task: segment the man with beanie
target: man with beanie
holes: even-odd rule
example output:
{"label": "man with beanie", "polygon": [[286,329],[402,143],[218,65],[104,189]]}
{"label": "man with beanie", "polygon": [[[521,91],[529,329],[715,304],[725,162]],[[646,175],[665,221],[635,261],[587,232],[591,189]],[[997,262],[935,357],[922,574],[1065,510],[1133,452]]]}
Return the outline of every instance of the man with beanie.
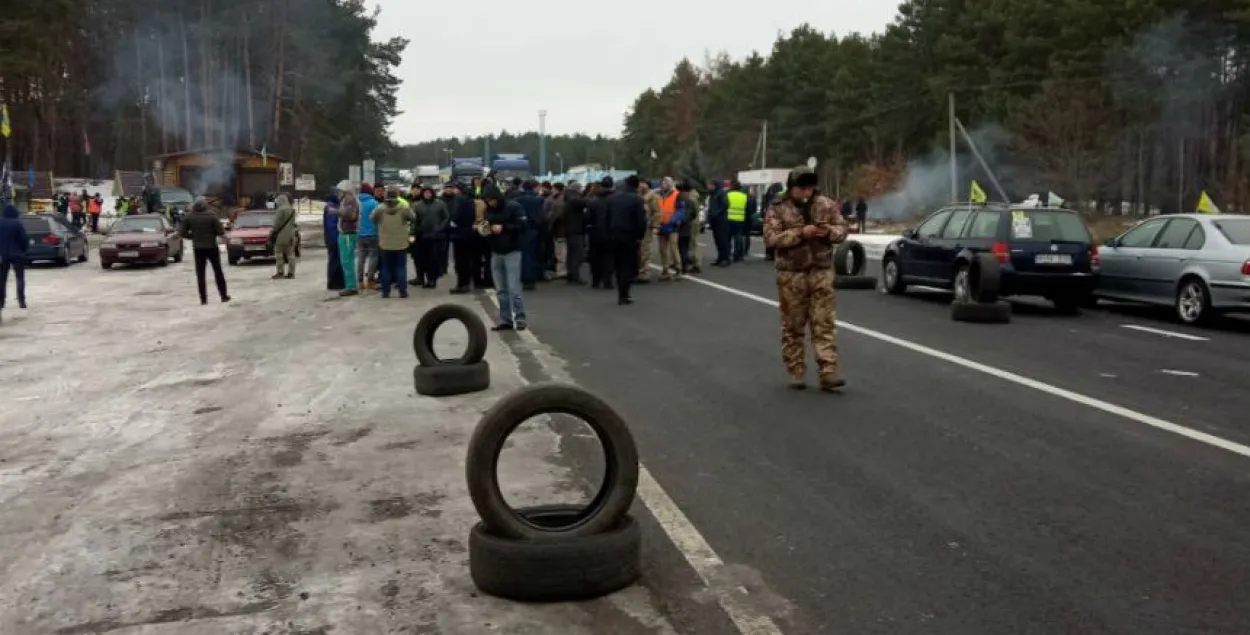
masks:
{"label": "man with beanie", "polygon": [[805,348],[806,330],[810,324],[812,343],[819,368],[820,388],[826,391],[835,391],[846,384],[839,374],[836,341],[836,310],[833,263],[834,245],[846,239],[849,229],[835,202],[816,191],[817,177],[811,169],[804,166],[791,171],[786,197],[774,203],[767,214],[764,226],[764,239],[767,246],[774,249],[782,332],[781,340],[783,361],[790,376],[790,388],[805,389]]}
{"label": "man with beanie", "polygon": [[13,204],[6,204],[0,217],[0,314],[5,307],[9,274],[10,270],[14,271],[18,304],[21,309],[26,309],[25,278],[25,271],[30,240],[27,232],[21,222],[19,210]]}
{"label": "man with beanie", "polygon": [[361,203],[350,181],[343,181],[338,184],[339,200],[338,252],[344,280],[344,289],[340,292],[340,296],[353,296],[359,293],[359,286],[356,271],[356,253],[359,228],[361,221]]}
{"label": "man with beanie", "polygon": [[521,286],[522,252],[526,221],[524,212],[519,204],[514,201],[507,201],[497,187],[490,185],[484,189],[483,198],[487,207],[485,218],[491,258],[492,276],[496,289],[501,321],[492,329],[496,331],[524,330],[528,327]]}
{"label": "man with beanie", "polygon": [[230,302],[230,297],[227,292],[227,285],[221,263],[219,241],[225,232],[219,217],[204,201],[197,201],[181,223],[181,237],[192,242],[193,254],[198,294],[202,305],[207,304],[206,283],[205,275],[207,264],[212,266],[216,286],[221,302]]}
{"label": "man with beanie", "polygon": [[392,286],[397,287],[401,298],[408,298],[408,282],[406,278],[406,262],[405,255],[411,239],[411,228],[414,217],[411,208],[400,200],[398,188],[392,187],[386,190],[386,200],[372,212],[372,220],[378,226],[380,260],[381,298],[389,298]]}
{"label": "man with beanie", "polygon": [[416,283],[427,289],[435,289],[443,270],[438,258],[443,257],[442,244],[445,231],[450,221],[448,210],[443,200],[436,198],[433,188],[427,186],[421,189],[420,198],[413,206],[412,234],[417,264]]}
{"label": "man with beanie", "polygon": [[536,288],[536,284],[543,276],[545,265],[542,259],[543,231],[546,223],[543,211],[543,200],[535,193],[535,185],[533,181],[526,181],[520,185],[519,194],[512,199],[521,206],[526,218],[526,230],[523,243],[522,285],[524,290],[531,291]]}
{"label": "man with beanie", "polygon": [[363,184],[358,199],[360,203],[360,220],[357,247],[356,275],[359,288],[367,290],[376,288],[374,281],[379,265],[378,230],[372,216],[378,205],[378,200],[375,195],[375,190],[369,184]]}
{"label": "man with beanie", "polygon": [[613,262],[611,246],[609,240],[609,213],[608,198],[614,194],[614,182],[611,176],[605,176],[600,183],[598,192],[587,201],[587,231],[590,243],[590,259],[592,278],[592,288],[614,289],[613,276]]}
{"label": "man with beanie", "polygon": [[630,292],[631,286],[639,270],[639,254],[641,242],[648,233],[649,225],[645,203],[639,193],[640,179],[635,175],[629,175],[626,180],[624,188],[612,194],[607,201],[608,208],[606,233],[616,279],[619,305],[625,306],[634,303]]}

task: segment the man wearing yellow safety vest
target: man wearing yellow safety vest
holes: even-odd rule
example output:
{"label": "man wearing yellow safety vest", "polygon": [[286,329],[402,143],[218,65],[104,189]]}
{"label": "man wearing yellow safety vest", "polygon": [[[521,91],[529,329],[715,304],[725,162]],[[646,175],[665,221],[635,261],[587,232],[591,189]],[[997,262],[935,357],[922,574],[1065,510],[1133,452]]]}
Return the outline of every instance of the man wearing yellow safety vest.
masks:
{"label": "man wearing yellow safety vest", "polygon": [[726,195],[728,210],[727,214],[732,248],[732,258],[734,262],[743,262],[749,252],[749,231],[750,221],[756,213],[756,200],[747,193],[745,187],[735,179],[730,190]]}

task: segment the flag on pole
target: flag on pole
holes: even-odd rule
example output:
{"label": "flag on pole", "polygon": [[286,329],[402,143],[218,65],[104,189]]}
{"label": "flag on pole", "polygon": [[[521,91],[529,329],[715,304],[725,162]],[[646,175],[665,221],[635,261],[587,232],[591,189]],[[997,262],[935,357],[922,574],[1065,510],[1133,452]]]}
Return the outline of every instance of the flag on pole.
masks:
{"label": "flag on pole", "polygon": [[1203,190],[1197,205],[1197,211],[1203,214],[1218,215],[1222,213],[1220,209],[1216,206],[1205,190]]}
{"label": "flag on pole", "polygon": [[5,138],[9,138],[12,132],[9,112],[6,104],[0,104],[0,132]]}
{"label": "flag on pole", "polygon": [[13,192],[12,175],[8,161],[6,159],[0,169],[0,205],[6,205],[12,202],[13,198]]}
{"label": "flag on pole", "polygon": [[977,204],[982,204],[986,203],[988,199],[986,193],[977,181],[973,180],[970,187],[970,202]]}

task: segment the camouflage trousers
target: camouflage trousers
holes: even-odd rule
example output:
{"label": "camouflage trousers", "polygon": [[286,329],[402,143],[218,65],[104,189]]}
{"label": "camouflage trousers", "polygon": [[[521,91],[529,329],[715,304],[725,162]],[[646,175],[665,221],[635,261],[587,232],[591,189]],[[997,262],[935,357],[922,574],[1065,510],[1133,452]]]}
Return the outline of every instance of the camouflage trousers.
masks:
{"label": "camouflage trousers", "polygon": [[783,361],[792,378],[799,379],[804,378],[806,367],[805,341],[807,329],[810,324],[812,342],[821,380],[832,380],[838,377],[838,362],[836,342],[836,307],[834,285],[834,272],[830,270],[816,270],[808,272],[777,271],[777,279],[781,320],[781,341]]}
{"label": "camouflage trousers", "polygon": [[650,267],[652,256],[652,245],[655,239],[653,230],[649,228],[643,240],[640,242],[638,259],[639,265],[638,272],[636,280],[649,281],[651,277]]}

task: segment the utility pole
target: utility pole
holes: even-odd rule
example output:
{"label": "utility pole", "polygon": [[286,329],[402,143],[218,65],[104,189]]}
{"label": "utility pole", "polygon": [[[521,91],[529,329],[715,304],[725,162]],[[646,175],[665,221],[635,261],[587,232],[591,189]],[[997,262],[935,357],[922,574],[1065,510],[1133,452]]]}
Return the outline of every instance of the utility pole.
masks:
{"label": "utility pole", "polygon": [[948,92],[948,106],[950,157],[951,201],[952,205],[958,203],[958,189],[957,149],[956,132],[955,101],[955,97],[953,91]]}
{"label": "utility pole", "polygon": [[962,123],[958,119],[954,119],[955,124],[969,146],[975,158],[984,170],[1004,203],[1010,204],[1010,200],[994,173],[979,151],[975,143],[966,130]]}
{"label": "utility pole", "polygon": [[547,155],[546,142],[545,123],[547,112],[545,109],[538,111],[540,128],[539,129],[540,140],[539,157],[539,168],[538,172],[541,174],[547,174]]}
{"label": "utility pole", "polygon": [[768,130],[768,124],[767,120],[764,120],[762,130],[761,157],[761,162],[760,166],[762,170],[767,168],[767,152]]}
{"label": "utility pole", "polygon": [[1176,213],[1184,213],[1184,199],[1185,177],[1185,141],[1183,137],[1179,140],[1178,153],[1178,190],[1177,199],[1178,205]]}

